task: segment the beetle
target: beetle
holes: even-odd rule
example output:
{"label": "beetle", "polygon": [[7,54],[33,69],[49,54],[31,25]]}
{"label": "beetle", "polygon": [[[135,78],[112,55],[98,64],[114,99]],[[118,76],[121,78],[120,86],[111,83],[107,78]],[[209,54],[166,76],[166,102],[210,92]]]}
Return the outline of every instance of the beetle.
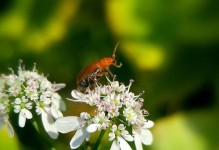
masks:
{"label": "beetle", "polygon": [[79,91],[83,91],[87,88],[93,85],[97,80],[98,79],[103,75],[108,75],[108,72],[113,78],[114,76],[109,69],[110,66],[112,65],[118,68],[119,68],[123,65],[122,64],[121,62],[118,66],[116,59],[115,60],[115,55],[118,45],[118,43],[117,43],[114,49],[113,53],[111,57],[105,57],[92,63],[84,68],[80,71],[77,77],[77,81],[78,89]]}

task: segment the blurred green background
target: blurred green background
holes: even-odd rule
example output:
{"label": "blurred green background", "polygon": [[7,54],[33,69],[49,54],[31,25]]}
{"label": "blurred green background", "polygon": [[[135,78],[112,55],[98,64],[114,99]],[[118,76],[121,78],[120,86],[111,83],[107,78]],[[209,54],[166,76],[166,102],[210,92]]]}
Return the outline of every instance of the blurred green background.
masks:
{"label": "blurred green background", "polygon": [[[154,137],[154,142],[152,146],[145,146],[144,149],[153,150],[219,150],[219,62],[218,58],[219,54],[219,0],[170,0],[164,1],[158,0],[54,0],[1,0],[0,5],[0,73],[10,73],[8,66],[17,69],[19,59],[23,60],[27,69],[31,69],[36,61],[38,71],[47,75],[49,80],[58,83],[66,83],[67,87],[60,92],[64,99],[71,96],[71,90],[76,88],[76,76],[81,69],[93,61],[111,55],[115,45],[119,41],[119,45],[116,57],[118,61],[124,64],[120,70],[112,66],[111,71],[116,74],[119,81],[127,84],[131,78],[135,80],[131,90],[137,94],[145,90],[143,97],[145,100],[144,107],[150,112],[149,119],[155,121],[155,125],[152,129]],[[0,149],[11,149],[15,150],[26,149],[47,149],[47,145],[41,145],[42,141],[38,141],[31,129],[27,127],[18,131],[22,136],[17,135],[10,139],[5,128],[0,131]],[[63,115],[78,115],[82,111],[91,111],[86,105],[73,103],[66,100],[67,110]],[[69,142],[74,133],[70,133],[65,135],[61,134],[57,141],[53,141],[57,149],[70,149]],[[107,137],[103,140],[107,144],[101,145],[100,149],[105,149],[110,147]],[[90,141],[95,140],[96,134],[92,136]],[[16,118],[13,122],[17,122]]]}

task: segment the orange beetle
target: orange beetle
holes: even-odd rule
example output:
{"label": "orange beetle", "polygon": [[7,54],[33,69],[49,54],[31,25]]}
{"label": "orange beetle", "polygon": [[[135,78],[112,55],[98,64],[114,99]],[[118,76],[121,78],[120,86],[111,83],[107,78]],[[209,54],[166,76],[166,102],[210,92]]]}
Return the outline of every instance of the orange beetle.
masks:
{"label": "orange beetle", "polygon": [[115,76],[110,72],[109,67],[112,65],[118,68],[120,68],[122,66],[121,62],[118,66],[116,59],[115,58],[115,53],[117,49],[118,43],[117,43],[113,52],[112,56],[110,57],[106,57],[97,61],[94,62],[89,65],[81,70],[78,75],[77,78],[77,80],[78,90],[83,91],[90,86],[94,84],[97,79],[103,75],[107,75],[108,73],[113,77]]}

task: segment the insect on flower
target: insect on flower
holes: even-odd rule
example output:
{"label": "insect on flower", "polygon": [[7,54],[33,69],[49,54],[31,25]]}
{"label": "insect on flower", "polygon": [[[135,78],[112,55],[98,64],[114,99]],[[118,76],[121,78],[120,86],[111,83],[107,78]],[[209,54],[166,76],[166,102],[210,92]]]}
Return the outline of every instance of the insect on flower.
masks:
{"label": "insect on flower", "polygon": [[106,57],[96,61],[92,63],[86,67],[82,69],[79,73],[77,77],[77,81],[78,89],[79,91],[83,91],[87,88],[93,85],[97,80],[99,78],[103,75],[108,75],[108,72],[113,78],[114,76],[109,69],[110,66],[112,65],[118,68],[119,68],[123,65],[122,64],[121,62],[118,66],[116,59],[115,58],[115,53],[117,49],[118,43],[117,43],[113,52],[112,56],[110,57]]}

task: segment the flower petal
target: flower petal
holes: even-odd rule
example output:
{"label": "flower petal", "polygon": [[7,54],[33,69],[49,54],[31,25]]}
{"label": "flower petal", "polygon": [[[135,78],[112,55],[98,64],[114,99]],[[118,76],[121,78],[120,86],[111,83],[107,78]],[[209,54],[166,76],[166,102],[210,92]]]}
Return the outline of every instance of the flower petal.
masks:
{"label": "flower petal", "polygon": [[134,136],[134,140],[136,148],[136,150],[143,150],[142,145],[141,138],[139,134],[137,132]]}
{"label": "flower petal", "polygon": [[24,97],[26,96],[22,96],[22,101],[23,103],[27,103],[28,101],[29,100]]}
{"label": "flower petal", "polygon": [[58,131],[62,133],[66,133],[76,130],[81,127],[81,124],[82,126],[84,122],[80,117],[72,116],[66,116],[68,117],[63,117],[56,120],[55,125]]}
{"label": "flower petal", "polygon": [[73,138],[71,139],[70,144],[71,149],[75,149],[78,148],[89,135],[89,133],[87,132],[85,127],[82,128],[77,130]]}
{"label": "flower petal", "polygon": [[58,118],[63,117],[63,115],[52,103],[51,110],[50,108],[52,116],[57,119]]}
{"label": "flower petal", "polygon": [[21,104],[21,99],[20,98],[16,98],[14,103],[17,104]]}
{"label": "flower petal", "polygon": [[31,104],[30,102],[26,104],[26,108],[28,109],[32,109],[32,102]]}
{"label": "flower petal", "polygon": [[54,91],[57,91],[65,87],[66,85],[62,83],[58,84],[52,84],[52,89],[53,87]]}
{"label": "flower petal", "polygon": [[118,127],[118,129],[122,131],[123,130],[125,130],[125,126],[122,124],[121,123]]}
{"label": "flower petal", "polygon": [[117,126],[115,125],[113,125],[111,129],[111,131],[115,132],[117,130]]}
{"label": "flower petal", "polygon": [[121,150],[132,150],[132,149],[128,143],[122,138],[119,138],[119,143]]}
{"label": "flower petal", "polygon": [[51,138],[56,139],[58,138],[58,132],[54,125],[54,122],[52,116],[47,113],[44,111],[42,111],[41,117],[43,125],[46,131],[49,135]]}
{"label": "flower petal", "polygon": [[129,141],[133,141],[133,137],[129,134],[121,136],[126,140]]}
{"label": "flower petal", "polygon": [[88,126],[86,130],[88,131],[86,132],[92,133],[96,131],[98,127],[99,124],[92,124]]}
{"label": "flower petal", "polygon": [[110,150],[120,150],[120,148],[119,144],[117,140],[114,140],[111,146]]}
{"label": "flower petal", "polygon": [[32,114],[29,110],[25,109],[23,109],[22,108],[21,113],[23,113],[27,119],[31,119],[32,118]]}
{"label": "flower petal", "polygon": [[144,124],[143,128],[150,128],[154,126],[154,122],[150,120],[149,120]]}
{"label": "flower petal", "polygon": [[114,132],[110,132],[109,135],[109,141],[111,141],[115,139],[115,133]]}
{"label": "flower petal", "polygon": [[72,97],[75,99],[80,99],[85,96],[84,95],[84,94],[80,92],[77,90],[73,90],[71,93]]}
{"label": "flower petal", "polygon": [[20,127],[24,127],[26,122],[26,117],[23,111],[20,111],[19,116],[19,125]]}
{"label": "flower petal", "polygon": [[14,111],[15,113],[19,113],[20,109],[21,111],[21,106],[19,105],[15,105],[14,107]]}
{"label": "flower petal", "polygon": [[140,135],[141,133],[140,137],[141,135],[141,140],[144,145],[151,145],[153,141],[153,137],[151,131],[147,129],[141,129],[141,131]]}
{"label": "flower petal", "polygon": [[60,109],[63,111],[67,110],[66,109],[66,105],[62,99],[60,99]]}
{"label": "flower petal", "polygon": [[52,102],[53,105],[57,108],[61,107],[60,106],[60,100],[61,98],[59,94],[57,93],[53,93],[51,98]]}

